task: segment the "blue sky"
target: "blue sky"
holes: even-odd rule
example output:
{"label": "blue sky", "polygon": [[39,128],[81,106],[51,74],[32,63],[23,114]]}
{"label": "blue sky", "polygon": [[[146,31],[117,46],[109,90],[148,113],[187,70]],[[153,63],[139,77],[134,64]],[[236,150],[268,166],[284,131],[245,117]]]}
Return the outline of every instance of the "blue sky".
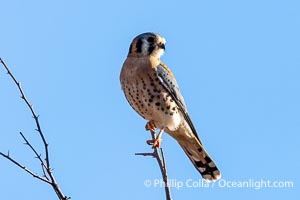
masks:
{"label": "blue sky", "polygon": [[[300,166],[299,154],[300,128],[300,36],[300,1],[194,1],[177,3],[173,1],[57,1],[23,1],[9,0],[1,3],[0,55],[21,83],[40,118],[41,124],[50,146],[50,159],[56,178],[65,194],[77,199],[101,198],[106,199],[164,199],[164,189],[153,184],[161,178],[156,161],[150,158],[134,156],[135,152],[148,152],[151,148],[144,142],[151,137],[144,129],[145,121],[134,112],[126,101],[120,88],[119,73],[132,39],[138,34],[150,31],[159,33],[167,39],[165,55],[161,58],[173,71],[179,84],[191,117],[205,146],[222,171],[223,182],[212,187],[188,187],[187,180],[198,183],[200,176],[174,140],[166,134],[163,135],[163,146],[166,156],[169,178],[177,184],[184,183],[182,188],[172,187],[173,199],[216,199],[221,198],[242,199],[294,199],[299,196]],[[36,172],[40,172],[40,165],[23,142],[18,134],[21,130],[39,150],[43,150],[30,113],[19,97],[17,89],[1,66],[0,71],[0,151],[5,152],[10,151],[10,155]],[[4,159],[0,157],[0,177],[1,199],[57,199],[49,186],[33,178]],[[295,186],[288,188],[253,188],[221,187],[225,183],[249,180],[258,181],[292,181]],[[144,184],[148,179],[152,185],[147,188]]]}

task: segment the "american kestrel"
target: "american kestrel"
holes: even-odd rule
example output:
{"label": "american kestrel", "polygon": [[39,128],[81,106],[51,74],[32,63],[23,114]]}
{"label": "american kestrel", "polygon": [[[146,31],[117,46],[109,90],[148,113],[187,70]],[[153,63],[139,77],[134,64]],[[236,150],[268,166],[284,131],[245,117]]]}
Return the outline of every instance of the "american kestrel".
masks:
{"label": "american kestrel", "polygon": [[130,46],[128,55],[123,65],[120,76],[121,86],[127,100],[133,109],[141,116],[148,121],[145,129],[154,131],[158,127],[160,130],[155,141],[151,141],[153,144],[153,148],[160,146],[162,132],[166,132],[176,140],[205,180],[210,181],[218,180],[222,175],[204,148],[201,142],[194,126],[189,116],[183,97],[180,92],[177,82],[173,74],[170,70],[160,59],[164,52],[166,40],[161,35],[154,33],[143,33],[134,38]]}

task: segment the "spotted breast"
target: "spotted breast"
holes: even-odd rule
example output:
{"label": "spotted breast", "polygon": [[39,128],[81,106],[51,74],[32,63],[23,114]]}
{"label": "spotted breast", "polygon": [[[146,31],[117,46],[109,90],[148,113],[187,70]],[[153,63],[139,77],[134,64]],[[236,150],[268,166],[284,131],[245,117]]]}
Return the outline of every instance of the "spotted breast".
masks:
{"label": "spotted breast", "polygon": [[121,72],[121,84],[126,98],[133,109],[146,120],[151,120],[155,122],[156,126],[160,128],[165,127],[172,131],[176,130],[180,124],[181,120],[180,116],[178,112],[178,107],[174,101],[169,93],[164,88],[160,79],[160,75],[165,76],[170,74],[161,74],[159,68],[163,67],[159,60],[154,57],[148,57],[147,59],[143,59],[135,57],[132,57],[125,62]]}

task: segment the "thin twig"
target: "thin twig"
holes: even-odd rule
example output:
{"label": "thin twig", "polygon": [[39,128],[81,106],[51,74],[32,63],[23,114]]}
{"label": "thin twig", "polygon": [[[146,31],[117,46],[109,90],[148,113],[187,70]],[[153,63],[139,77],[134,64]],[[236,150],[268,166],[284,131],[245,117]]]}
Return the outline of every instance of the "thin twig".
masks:
{"label": "thin twig", "polygon": [[21,137],[22,137],[25,142],[25,145],[29,146],[32,151],[33,151],[36,156],[37,159],[41,162],[42,168],[46,168],[44,161],[41,159],[41,155],[37,153],[37,152],[34,148],[29,142],[22,132],[20,132]]}
{"label": "thin twig", "polygon": [[30,170],[26,167],[22,165],[18,162],[9,156],[9,154],[7,154],[7,155],[1,152],[0,151],[0,155],[11,161],[13,163],[24,170],[35,178],[39,179],[49,184],[51,184],[51,182],[44,178],[36,174]]}
{"label": "thin twig", "polygon": [[36,131],[37,130],[43,142],[45,150],[45,156],[46,164],[48,168],[50,167],[49,156],[48,149],[48,145],[42,131],[39,121],[39,117],[35,112],[32,105],[30,103],[26,97],[24,92],[21,86],[20,82],[17,81],[17,80],[11,72],[10,70],[2,59],[0,57],[0,60],[2,64],[5,68],[7,72],[8,75],[12,78],[14,82],[17,86],[21,95],[21,98],[24,100],[31,112],[35,121],[37,127]]}
{"label": "thin twig", "polygon": [[[25,145],[29,146],[30,148],[34,153],[37,159],[40,161],[43,173],[43,175],[45,178],[45,179],[49,180],[49,179],[46,173],[47,169],[47,167],[42,159],[40,154],[38,154],[38,153],[35,149],[29,142],[22,132],[20,132],[21,137],[22,137],[25,142]],[[46,168],[46,172],[45,170]]]}
{"label": "thin twig", "polygon": [[42,163],[41,162],[41,167],[43,172],[43,176],[48,180],[49,180],[48,176],[46,174],[45,168],[46,170],[46,168],[44,164]]}
{"label": "thin twig", "polygon": [[[165,191],[166,196],[166,200],[172,200],[171,192],[170,190],[170,186],[168,182],[168,179],[166,165],[163,149],[161,148],[160,147],[161,156],[158,150],[160,148],[154,148],[152,153],[135,153],[135,155],[150,156],[156,158],[158,164],[163,178]],[[156,133],[152,131],[149,132],[151,132],[152,140],[155,140],[156,138]]]}
{"label": "thin twig", "polygon": [[52,168],[50,167],[49,154],[48,147],[48,143],[47,143],[43,133],[39,122],[39,117],[35,112],[32,105],[28,100],[26,97],[21,85],[14,76],[9,69],[3,60],[0,57],[0,61],[6,70],[8,75],[10,76],[18,88],[22,98],[31,112],[33,116],[36,126],[36,130],[39,134],[44,146],[45,156],[45,163],[42,159],[41,156],[30,143],[21,131],[20,133],[21,137],[22,137],[25,142],[25,143],[34,153],[38,159],[40,161],[44,177],[39,176],[31,171],[29,169],[22,165],[18,162],[10,157],[9,154],[5,154],[1,152],[0,151],[0,155],[9,160],[19,167],[21,168],[34,177],[39,179],[51,185],[60,200],[67,200],[71,198],[66,196],[65,196],[56,181],[52,172]]}
{"label": "thin twig", "polygon": [[153,153],[135,153],[135,155],[149,156],[155,157],[154,151]]}
{"label": "thin twig", "polygon": [[166,186],[167,184],[167,187],[165,187],[166,199],[170,200],[172,199],[169,185],[168,181],[168,177],[167,172],[165,159],[164,152],[162,148],[160,148],[162,160],[162,168],[164,169],[162,169],[164,173],[162,173],[163,179],[165,183]]}

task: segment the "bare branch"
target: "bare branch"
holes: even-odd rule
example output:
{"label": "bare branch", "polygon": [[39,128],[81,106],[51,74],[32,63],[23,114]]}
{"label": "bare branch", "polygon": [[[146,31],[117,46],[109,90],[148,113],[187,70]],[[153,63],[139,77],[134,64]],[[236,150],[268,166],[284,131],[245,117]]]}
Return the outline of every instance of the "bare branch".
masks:
{"label": "bare branch", "polygon": [[11,161],[13,163],[24,170],[35,178],[39,179],[49,184],[51,184],[51,182],[44,178],[36,174],[30,170],[26,167],[22,165],[18,162],[12,158],[11,158],[9,154],[7,154],[7,155],[1,152],[0,151],[0,155]]}
{"label": "bare branch", "polygon": [[20,132],[21,137],[22,137],[25,142],[25,145],[29,146],[32,151],[33,151],[36,156],[37,159],[41,162],[42,168],[46,168],[44,161],[41,159],[41,155],[37,153],[37,152],[32,145],[31,145],[22,132]]}
{"label": "bare branch", "polygon": [[153,153],[135,153],[135,155],[149,156],[155,157],[154,151]]}
{"label": "bare branch", "polygon": [[172,199],[169,185],[168,181],[168,177],[167,172],[165,159],[164,154],[164,152],[162,148],[159,149],[161,150],[162,164],[161,162],[162,166],[161,169],[164,182],[166,183],[164,184],[168,186],[166,187],[165,188],[166,198],[167,200],[171,200]]}
{"label": "bare branch", "polygon": [[43,160],[40,155],[27,139],[21,131],[20,133],[21,137],[22,137],[25,142],[25,143],[34,153],[37,159],[40,161],[44,177],[42,177],[34,173],[24,166],[9,156],[9,152],[7,155],[1,152],[0,151],[0,155],[9,160],[16,165],[30,174],[34,177],[39,179],[51,185],[60,200],[67,200],[71,198],[66,196],[65,196],[56,181],[52,172],[52,168],[50,167],[49,154],[48,147],[48,143],[47,143],[43,133],[39,122],[39,117],[35,112],[32,105],[28,100],[26,97],[21,85],[14,76],[9,69],[3,60],[0,57],[0,61],[6,70],[8,75],[10,76],[16,85],[17,86],[22,98],[32,114],[36,125],[36,130],[39,134],[44,146],[45,156],[45,163]]}
{"label": "bare branch", "polygon": [[[160,150],[160,154],[158,150],[159,148],[154,148],[152,153],[135,153],[135,155],[150,156],[156,158],[158,164],[163,178],[165,188],[166,200],[172,200],[170,188],[170,186],[168,182],[168,177],[167,172],[165,159],[163,150],[161,147]],[[156,133],[151,131],[152,140],[155,140],[156,138]]]}
{"label": "bare branch", "polygon": [[36,124],[37,128],[36,130],[38,131],[41,138],[43,142],[45,149],[45,158],[47,167],[51,166],[50,165],[49,160],[48,145],[42,131],[39,121],[39,117],[35,112],[33,108],[32,104],[30,104],[30,103],[26,97],[24,92],[21,86],[20,82],[17,81],[17,80],[11,72],[10,70],[2,59],[0,57],[0,60],[2,64],[5,68],[7,72],[8,75],[12,78],[14,82],[17,86],[21,95],[21,97],[25,102],[27,106],[30,110],[32,114]]}

